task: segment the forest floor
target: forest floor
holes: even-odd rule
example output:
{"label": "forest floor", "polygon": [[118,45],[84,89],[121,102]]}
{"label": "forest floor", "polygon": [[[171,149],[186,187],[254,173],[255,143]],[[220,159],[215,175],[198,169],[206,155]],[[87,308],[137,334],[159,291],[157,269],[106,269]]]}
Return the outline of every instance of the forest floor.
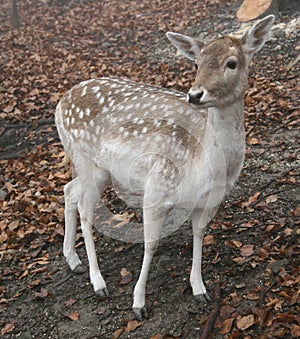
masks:
{"label": "forest floor", "polygon": [[[299,199],[299,63],[294,62],[300,51],[299,26],[296,9],[292,6],[281,11],[266,45],[254,58],[250,68],[249,87],[245,97],[246,159],[240,178],[235,188],[226,198],[207,230],[203,252],[203,278],[213,302],[204,308],[194,300],[189,285],[192,251],[192,232],[189,221],[168,237],[162,239],[152,264],[147,287],[148,320],[136,321],[131,310],[133,288],[139,275],[143,253],[143,244],[127,243],[114,239],[95,230],[95,239],[100,266],[110,292],[108,299],[95,295],[89,281],[88,269],[82,275],[75,275],[68,269],[62,254],[64,227],[63,187],[70,179],[70,169],[56,166],[62,161],[64,154],[54,123],[55,106],[63,93],[80,81],[101,76],[118,76],[137,81],[187,92],[195,74],[192,64],[177,54],[165,37],[165,32],[174,31],[209,39],[221,34],[230,34],[241,29],[235,17],[239,1],[191,1],[117,1],[39,1],[19,0],[20,29],[11,29],[9,2],[0,2],[0,207],[0,332],[3,338],[152,338],[207,338],[210,331],[210,338],[300,338],[300,322]],[[124,207],[109,190],[105,198],[112,209],[120,213]],[[87,260],[81,233],[78,229],[77,249],[87,268]]]}

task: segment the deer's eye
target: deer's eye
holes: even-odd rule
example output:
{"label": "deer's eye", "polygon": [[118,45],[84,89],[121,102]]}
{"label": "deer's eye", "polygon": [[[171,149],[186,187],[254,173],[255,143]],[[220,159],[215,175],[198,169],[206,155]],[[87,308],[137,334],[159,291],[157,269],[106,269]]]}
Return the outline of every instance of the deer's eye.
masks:
{"label": "deer's eye", "polygon": [[233,70],[236,69],[237,65],[237,62],[235,61],[228,61],[226,66],[231,69]]}
{"label": "deer's eye", "polygon": [[198,70],[198,66],[196,62],[195,65],[195,69]]}

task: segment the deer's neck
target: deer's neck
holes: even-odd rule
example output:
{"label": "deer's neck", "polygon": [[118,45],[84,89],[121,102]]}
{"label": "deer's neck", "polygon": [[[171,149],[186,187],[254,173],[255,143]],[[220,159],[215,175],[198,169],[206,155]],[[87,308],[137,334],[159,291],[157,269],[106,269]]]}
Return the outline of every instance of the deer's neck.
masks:
{"label": "deer's neck", "polygon": [[222,108],[213,107],[208,109],[208,131],[209,135],[212,132],[215,136],[219,138],[222,143],[228,140],[244,140],[245,136],[244,123],[244,106],[243,99],[231,105]]}
{"label": "deer's neck", "polygon": [[241,100],[240,102],[222,109],[214,108],[209,108],[208,113],[208,121],[205,138],[204,147],[208,152],[211,162],[214,166],[215,176],[221,178],[222,178],[220,186],[224,184],[226,192],[230,191],[238,177],[242,168],[245,151],[245,135],[244,122],[243,101]]}

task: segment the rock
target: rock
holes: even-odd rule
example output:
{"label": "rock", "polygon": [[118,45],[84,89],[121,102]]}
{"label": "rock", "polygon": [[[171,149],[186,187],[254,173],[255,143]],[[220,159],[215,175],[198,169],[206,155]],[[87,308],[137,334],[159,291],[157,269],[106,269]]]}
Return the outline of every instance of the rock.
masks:
{"label": "rock", "polygon": [[0,200],[4,200],[6,198],[7,194],[7,192],[5,190],[1,189],[0,190]]}
{"label": "rock", "polygon": [[287,259],[283,259],[281,260],[269,263],[269,265],[268,265],[271,269],[274,274],[278,274],[280,270],[280,268],[286,266],[289,262],[289,260]]}

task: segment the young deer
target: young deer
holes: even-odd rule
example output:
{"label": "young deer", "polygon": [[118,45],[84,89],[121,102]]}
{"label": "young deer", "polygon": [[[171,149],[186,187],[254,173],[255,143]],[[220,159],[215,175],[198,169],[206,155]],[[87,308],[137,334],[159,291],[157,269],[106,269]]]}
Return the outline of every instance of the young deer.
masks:
{"label": "young deer", "polygon": [[[263,46],[275,17],[270,15],[256,23],[241,39],[225,36],[206,44],[185,35],[168,32],[167,37],[186,57],[196,62],[197,74],[193,85],[186,95],[166,89],[153,87],[115,78],[92,79],[78,84],[65,94],[56,108],[56,124],[63,145],[74,166],[75,178],[65,188],[65,234],[63,251],[70,268],[75,272],[82,271],[82,265],[75,249],[76,219],[79,212],[89,264],[90,276],[95,292],[103,296],[108,295],[107,287],[98,267],[92,231],[94,208],[105,188],[115,182],[122,191],[129,195],[136,192],[140,192],[143,209],[144,235],[144,256],[140,276],[134,289],[133,310],[137,318],[147,317],[145,302],[146,282],[152,258],[157,248],[162,229],[168,216],[178,209],[191,215],[194,238],[193,243],[193,259],[190,281],[194,296],[203,301],[208,298],[201,274],[202,242],[206,225],[216,210],[224,195],[230,191],[238,177],[242,167],[245,149],[243,98],[247,85],[248,67],[253,54]],[[174,216],[174,223],[179,215]]]}

